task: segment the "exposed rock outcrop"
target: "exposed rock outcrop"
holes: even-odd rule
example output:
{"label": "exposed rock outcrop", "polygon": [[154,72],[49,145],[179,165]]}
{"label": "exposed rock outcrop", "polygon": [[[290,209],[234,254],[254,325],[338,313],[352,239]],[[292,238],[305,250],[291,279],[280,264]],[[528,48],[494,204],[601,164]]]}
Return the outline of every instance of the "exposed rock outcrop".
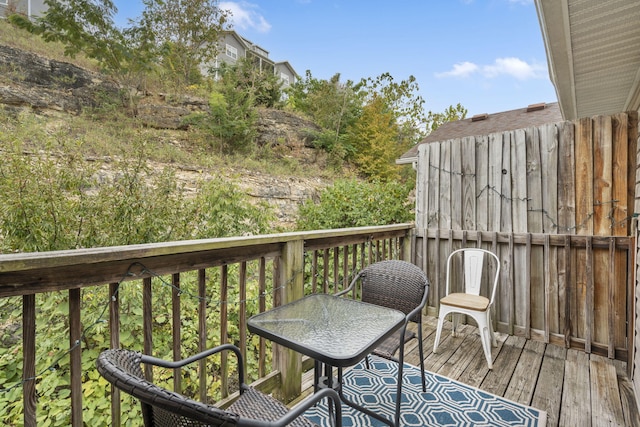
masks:
{"label": "exposed rock outcrop", "polygon": [[30,108],[41,112],[54,111],[75,114],[79,114],[85,107],[97,107],[105,95],[116,99],[119,95],[119,87],[113,82],[100,75],[68,63],[48,59],[32,53],[6,46],[0,45],[0,103],[13,108]]}
{"label": "exposed rock outcrop", "polygon": [[[32,53],[0,44],[0,104],[3,108],[16,111],[27,109],[46,115],[80,114],[86,108],[99,107],[106,97],[120,101],[121,91],[116,84],[104,76],[68,63],[48,59]],[[253,201],[265,200],[274,207],[280,226],[289,227],[294,224],[299,204],[308,199],[317,197],[320,190],[328,185],[330,181],[321,178],[273,175],[246,170],[228,170],[204,171],[184,165],[172,165],[176,170],[176,176],[187,189],[195,188],[195,182],[199,179],[227,179],[240,187]],[[260,109],[257,122],[258,137],[256,141],[257,145],[270,147],[276,157],[291,158],[302,164],[322,166],[326,165],[326,154],[321,150],[314,149],[312,135],[321,129],[312,122],[289,112],[280,110]],[[178,101],[168,100],[164,94],[139,94],[139,101],[134,113],[148,128],[180,131],[185,129],[184,118],[195,112],[209,112],[208,103],[204,99],[185,96]],[[107,176],[111,173],[109,163],[104,161],[102,173]],[[161,170],[165,165],[153,165]],[[179,145],[179,135],[175,143]]]}

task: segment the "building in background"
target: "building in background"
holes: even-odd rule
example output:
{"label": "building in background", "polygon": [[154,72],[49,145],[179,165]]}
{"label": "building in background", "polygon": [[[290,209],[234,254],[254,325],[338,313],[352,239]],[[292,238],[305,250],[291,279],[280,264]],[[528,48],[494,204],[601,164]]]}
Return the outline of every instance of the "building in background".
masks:
{"label": "building in background", "polygon": [[5,18],[8,14],[15,13],[21,13],[31,18],[41,15],[47,8],[43,0],[0,0],[0,17]]}
{"label": "building in background", "polygon": [[219,41],[220,51],[212,67],[204,66],[202,71],[206,74],[215,74],[215,70],[219,67],[222,62],[232,65],[234,65],[241,59],[246,58],[250,60],[259,71],[271,73],[279,77],[283,84],[283,89],[295,83],[299,76],[288,61],[276,62],[269,58],[269,52],[245,38],[241,36],[236,32],[232,31],[225,31]]}

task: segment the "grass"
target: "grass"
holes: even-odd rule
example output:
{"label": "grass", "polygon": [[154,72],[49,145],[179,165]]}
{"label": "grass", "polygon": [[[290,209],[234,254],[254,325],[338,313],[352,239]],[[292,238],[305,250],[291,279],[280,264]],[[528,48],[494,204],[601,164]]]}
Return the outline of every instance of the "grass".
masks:
{"label": "grass", "polygon": [[64,46],[60,43],[47,43],[38,36],[33,35],[27,32],[16,28],[5,19],[0,19],[0,42],[5,45],[15,48],[31,52],[48,58],[54,60],[74,63],[74,64],[92,71],[98,71],[98,66],[96,62],[80,54],[74,58],[70,58],[64,55]]}

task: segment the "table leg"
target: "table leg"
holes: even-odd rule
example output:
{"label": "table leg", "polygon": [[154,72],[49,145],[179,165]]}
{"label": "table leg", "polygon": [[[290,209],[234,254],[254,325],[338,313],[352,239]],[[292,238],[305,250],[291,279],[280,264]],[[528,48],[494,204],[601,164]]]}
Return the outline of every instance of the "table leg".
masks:
{"label": "table leg", "polygon": [[399,427],[400,419],[399,421],[400,415],[400,410],[402,399],[402,394],[403,372],[403,357],[401,356],[400,362],[398,368],[398,378],[396,403],[395,416],[395,425]]}
{"label": "table leg", "polygon": [[[347,405],[351,407],[392,427],[399,427],[399,412],[400,411],[396,410],[396,420],[394,425],[394,421],[390,420],[379,414],[372,411],[367,408],[356,403],[350,400],[344,395],[342,387],[339,388],[338,393],[342,402]],[[338,383],[341,385],[343,381],[343,372],[342,368],[338,368]],[[400,405],[397,403],[396,408]],[[399,398],[398,402],[401,400]]]}
{"label": "table leg", "polygon": [[[316,361],[314,366],[316,367],[316,372],[314,372],[314,389],[330,387],[337,391],[343,403],[351,407],[392,427],[399,427],[399,410],[401,399],[401,382],[398,386],[398,398],[396,404],[396,409],[395,422],[356,403],[350,400],[344,395],[342,386],[343,380],[343,369],[339,366],[337,374],[337,378],[333,378],[333,367]],[[333,401],[328,401],[328,407],[330,419],[333,420]],[[402,370],[399,371],[400,378],[402,378]],[[324,375],[321,374],[324,367]]]}

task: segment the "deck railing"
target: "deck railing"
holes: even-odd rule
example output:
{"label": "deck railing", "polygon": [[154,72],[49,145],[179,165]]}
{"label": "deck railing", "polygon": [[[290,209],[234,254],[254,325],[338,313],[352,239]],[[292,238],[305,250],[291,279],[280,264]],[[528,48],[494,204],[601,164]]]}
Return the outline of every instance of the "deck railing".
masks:
{"label": "deck railing", "polygon": [[[502,261],[502,275],[494,319],[498,331],[573,347],[626,361],[632,345],[633,259],[635,243],[631,237],[615,237],[414,229],[413,223],[387,226],[292,233],[38,253],[0,255],[0,329],[22,327],[14,358],[22,360],[21,380],[12,385],[0,383],[0,401],[10,393],[16,400],[0,407],[0,415],[22,410],[25,426],[36,426],[52,399],[68,399],[67,414],[56,414],[73,426],[82,426],[91,411],[105,411],[110,425],[127,424],[136,412],[128,410],[134,405],[114,390],[108,397],[104,381],[100,389],[88,390],[88,379],[95,379],[95,356],[104,348],[128,347],[168,359],[179,359],[219,343],[232,342],[240,347],[246,361],[249,379],[256,387],[288,402],[300,394],[302,372],[313,364],[296,354],[247,333],[247,317],[314,292],[335,292],[346,287],[357,270],[381,259],[406,259],[424,268],[431,282],[428,314],[437,314],[437,303],[444,291],[444,261],[451,250],[464,246],[482,246],[495,251]],[[145,371],[147,376],[174,389],[204,401],[230,402],[234,396],[234,384],[226,383],[227,373],[234,370],[233,361],[222,358],[211,363],[202,362],[195,371],[179,370],[172,372]],[[51,297],[59,306],[57,320],[64,324],[64,336],[50,348],[54,327],[44,315],[43,302],[51,306]],[[64,377],[57,387],[45,389],[51,375]],[[110,408],[96,408],[91,399],[110,402]],[[21,308],[20,314],[6,309],[8,301]]]}
{"label": "deck railing", "polygon": [[[22,381],[10,387],[0,384],[0,393],[10,393],[21,387],[21,398],[0,409],[8,415],[10,408],[22,407],[25,426],[35,426],[49,400],[68,395],[70,413],[58,415],[74,426],[83,426],[83,411],[92,397],[105,399],[104,391],[82,389],[96,356],[102,349],[129,346],[161,357],[178,359],[222,342],[231,342],[241,347],[255,386],[289,401],[300,394],[302,365],[300,356],[285,349],[267,350],[270,344],[259,338],[247,336],[246,320],[249,316],[313,292],[334,292],[347,286],[354,273],[365,265],[383,259],[410,259],[412,252],[413,224],[396,225],[164,243],[37,253],[0,255],[0,299],[22,305],[22,315],[12,320],[22,325],[21,343],[15,356],[22,359]],[[144,374],[159,381],[167,381],[176,391],[194,395],[204,401],[229,401],[234,387],[227,383],[225,373],[233,369],[232,362],[222,358],[213,373],[202,361],[194,375],[180,370],[166,374],[148,370]],[[51,319],[42,317],[39,305],[44,298],[56,294],[68,335],[54,351],[38,344],[50,337],[47,330]],[[129,415],[117,390],[111,390],[111,425],[125,424]],[[38,389],[47,374],[68,377],[51,395],[45,396]]]}

